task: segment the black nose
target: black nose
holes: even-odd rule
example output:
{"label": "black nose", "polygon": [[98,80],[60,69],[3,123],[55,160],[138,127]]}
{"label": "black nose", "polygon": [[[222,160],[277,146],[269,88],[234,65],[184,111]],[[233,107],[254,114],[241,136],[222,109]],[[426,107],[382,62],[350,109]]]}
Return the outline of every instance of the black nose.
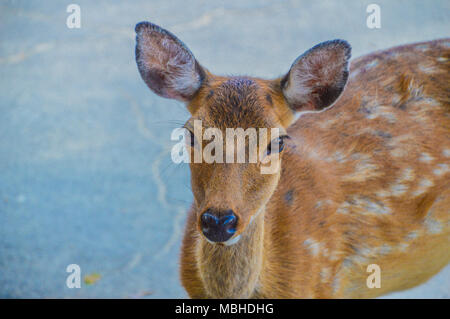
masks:
{"label": "black nose", "polygon": [[209,209],[202,214],[201,219],[201,226],[203,233],[207,239],[213,242],[224,242],[231,238],[236,231],[237,217],[232,210],[220,211]]}

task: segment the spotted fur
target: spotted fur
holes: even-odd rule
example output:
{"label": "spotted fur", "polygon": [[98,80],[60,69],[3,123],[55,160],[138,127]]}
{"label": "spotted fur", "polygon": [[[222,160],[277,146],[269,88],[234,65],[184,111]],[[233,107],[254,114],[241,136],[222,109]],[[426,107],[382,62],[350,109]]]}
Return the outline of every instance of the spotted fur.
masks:
{"label": "spotted fur", "polygon": [[[246,77],[226,77],[216,76],[203,69],[204,78],[195,93],[190,95],[187,107],[194,119],[201,119],[207,127],[278,127],[291,137],[282,153],[281,172],[264,176],[259,173],[258,164],[190,164],[194,202],[188,215],[181,253],[181,281],[191,298],[310,298],[373,297],[397,290],[406,289],[423,283],[450,261],[450,88],[450,38],[398,47],[374,53],[354,60],[351,64],[347,84],[344,60],[332,60],[331,65],[341,67],[316,72],[315,83],[326,83],[336,88],[346,87],[339,99],[327,111],[304,114],[294,122],[295,112],[306,106],[310,109],[323,109],[341,94],[329,89],[333,96],[322,95],[303,78],[296,68],[302,59],[295,62],[293,71],[278,79],[268,80]],[[204,239],[199,227],[199,216],[208,207],[234,210],[239,219],[237,233],[242,238],[234,245],[211,244]],[[311,50],[304,55],[321,64],[334,57],[349,57],[348,46],[339,41],[319,46],[321,56],[310,56]],[[367,266],[374,263],[381,267],[382,288],[370,289],[366,286]],[[332,51],[340,47],[344,51]]]}

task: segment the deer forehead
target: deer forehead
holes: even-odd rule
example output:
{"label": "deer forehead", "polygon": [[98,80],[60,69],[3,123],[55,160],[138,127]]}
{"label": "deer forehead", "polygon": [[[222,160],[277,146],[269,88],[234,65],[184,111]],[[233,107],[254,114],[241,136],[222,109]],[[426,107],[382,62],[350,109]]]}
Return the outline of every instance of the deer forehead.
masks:
{"label": "deer forehead", "polygon": [[264,81],[245,77],[231,77],[213,81],[204,86],[198,96],[189,106],[195,118],[202,119],[210,127],[216,127],[220,129],[231,128],[260,128],[279,127],[281,120],[278,116],[277,111],[274,107],[274,102],[277,98]]}

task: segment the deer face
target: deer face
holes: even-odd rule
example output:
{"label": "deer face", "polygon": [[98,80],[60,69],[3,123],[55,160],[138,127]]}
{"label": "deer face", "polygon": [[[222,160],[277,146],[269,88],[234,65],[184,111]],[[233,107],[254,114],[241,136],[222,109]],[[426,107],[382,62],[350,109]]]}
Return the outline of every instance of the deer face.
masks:
{"label": "deer face", "polygon": [[[198,221],[198,229],[210,242],[230,244],[234,243],[256,215],[263,212],[278,184],[282,163],[283,151],[290,142],[287,130],[296,112],[310,110],[321,110],[331,105],[343,91],[348,75],[347,66],[351,48],[345,41],[336,40],[323,43],[311,49],[297,59],[284,77],[273,80],[265,80],[246,77],[222,77],[213,75],[199,64],[186,46],[171,33],[151,23],[143,22],[136,26],[137,37],[136,60],[141,76],[151,90],[163,97],[176,99],[185,102],[192,117],[185,124],[187,139],[186,147],[191,153],[191,181]],[[202,156],[196,158],[195,151]],[[235,135],[242,134],[241,139]]]}
{"label": "deer face", "polygon": [[[191,161],[191,184],[199,217],[198,228],[210,241],[225,242],[233,236],[237,236],[246,228],[252,217],[258,213],[268,200],[277,186],[280,173],[280,164],[284,146],[288,138],[285,130],[292,117],[292,113],[285,103],[274,107],[273,99],[269,87],[270,82],[242,77],[221,78],[208,75],[207,80],[198,94],[189,104],[192,116],[185,125],[189,135],[187,146],[191,151],[191,159],[195,157],[195,148],[200,148],[204,159],[200,162]],[[214,142],[221,143],[210,152],[209,147],[208,132],[214,132]],[[202,130],[194,130],[195,122],[202,122]],[[279,135],[271,134],[273,128],[278,129]],[[244,154],[239,160],[239,151]],[[270,172],[265,175],[264,169]]]}

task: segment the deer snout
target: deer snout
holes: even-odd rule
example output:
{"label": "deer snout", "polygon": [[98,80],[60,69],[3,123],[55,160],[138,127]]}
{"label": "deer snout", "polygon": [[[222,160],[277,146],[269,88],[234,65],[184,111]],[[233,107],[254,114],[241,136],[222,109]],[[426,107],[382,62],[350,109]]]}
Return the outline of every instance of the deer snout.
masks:
{"label": "deer snout", "polygon": [[225,242],[233,236],[236,231],[238,217],[234,214],[233,210],[218,211],[211,209],[207,209],[201,216],[201,229],[204,235],[209,241],[216,242]]}

